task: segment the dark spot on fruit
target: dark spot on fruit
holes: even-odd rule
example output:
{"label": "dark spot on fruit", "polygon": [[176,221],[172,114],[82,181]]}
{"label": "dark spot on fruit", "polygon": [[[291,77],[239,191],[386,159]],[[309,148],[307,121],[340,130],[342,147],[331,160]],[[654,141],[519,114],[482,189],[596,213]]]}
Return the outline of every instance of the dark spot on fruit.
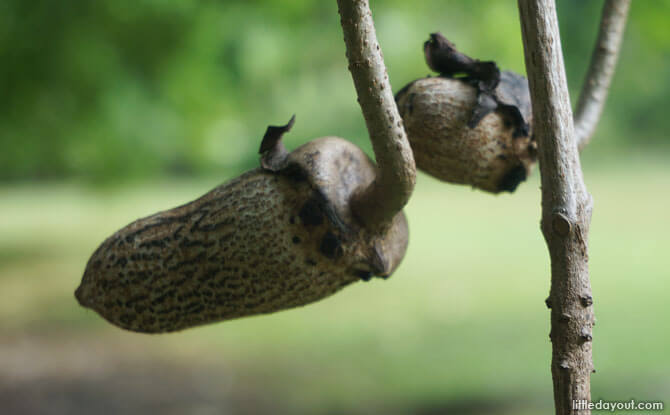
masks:
{"label": "dark spot on fruit", "polygon": [[317,264],[317,262],[311,259],[306,259],[305,262],[308,265],[312,266],[316,266]]}
{"label": "dark spot on fruit", "polygon": [[295,218],[294,216],[290,216],[289,220],[290,224],[295,224]]}
{"label": "dark spot on fruit", "polygon": [[295,244],[299,244],[301,241],[299,237],[295,236],[292,238],[292,242]]}
{"label": "dark spot on fruit", "polygon": [[334,259],[338,258],[342,256],[342,249],[340,241],[332,232],[328,231],[324,236],[321,242],[320,249],[321,253],[330,259]]}
{"label": "dark spot on fruit", "polygon": [[523,165],[518,165],[514,167],[504,175],[498,185],[498,191],[504,191],[513,192],[521,182],[525,181],[527,176],[526,171]]}
{"label": "dark spot on fruit", "polygon": [[312,226],[319,225],[323,222],[323,217],[321,209],[318,202],[315,198],[311,198],[303,205],[299,212],[299,216],[301,220],[304,225]]}
{"label": "dark spot on fruit", "polygon": [[370,281],[373,275],[371,271],[361,270],[356,270],[354,273],[357,277],[364,281]]}
{"label": "dark spot on fruit", "polygon": [[282,169],[281,173],[291,180],[295,182],[303,182],[307,180],[307,175],[302,167],[297,164],[291,164]]}

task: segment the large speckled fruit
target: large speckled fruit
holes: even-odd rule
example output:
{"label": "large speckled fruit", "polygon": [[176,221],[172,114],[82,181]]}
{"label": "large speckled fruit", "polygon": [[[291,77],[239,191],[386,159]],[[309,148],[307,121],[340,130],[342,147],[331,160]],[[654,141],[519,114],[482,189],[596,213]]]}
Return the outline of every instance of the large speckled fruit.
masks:
{"label": "large speckled fruit", "polygon": [[[466,184],[490,192],[514,191],[519,183],[525,180],[536,159],[536,144],[527,131],[520,132],[518,121],[519,113],[516,107],[502,105],[486,115],[473,127],[471,122],[478,103],[478,91],[472,84],[458,78],[442,77],[431,77],[417,80],[405,87],[397,94],[396,99],[408,136],[418,168],[443,181],[460,184]],[[506,92],[514,91],[517,83],[527,82],[522,77],[508,72],[503,73],[496,93],[504,100]],[[526,105],[527,119],[530,114],[530,101]]]}
{"label": "large speckled fruit", "polygon": [[75,294],[80,304],[94,310],[114,325],[133,331],[154,333],[175,331],[203,324],[301,306],[328,296],[354,281],[390,275],[399,264],[406,250],[408,234],[405,216],[401,211],[388,226],[372,231],[360,225],[350,211],[351,196],[369,185],[375,177],[375,165],[358,147],[336,136],[313,140],[289,154],[277,151],[270,162],[214,189],[195,201],[133,222],[106,239],[89,260],[81,284]]}

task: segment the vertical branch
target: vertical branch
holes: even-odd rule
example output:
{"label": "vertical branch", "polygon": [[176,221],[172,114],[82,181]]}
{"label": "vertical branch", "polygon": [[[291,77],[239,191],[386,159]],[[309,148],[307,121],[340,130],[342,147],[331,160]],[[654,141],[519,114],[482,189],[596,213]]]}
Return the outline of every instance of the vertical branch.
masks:
{"label": "vertical branch", "polygon": [[[551,289],[547,304],[551,309],[552,373],[556,414],[574,414],[573,405],[574,401],[590,399],[590,375],[593,370],[591,336],[594,319],[588,269],[587,240],[591,214],[591,198],[584,185],[575,138],[554,0],[518,0],[524,45],[526,67],[530,85],[535,134],[539,142],[539,155],[542,189],[542,230],[551,258]],[[583,410],[580,414],[590,413]]]}
{"label": "vertical branch", "polygon": [[590,65],[582,87],[574,118],[576,141],[580,151],[586,146],[592,137],[606,101],[608,90],[615,70],[631,0],[606,0],[603,8],[598,38],[592,54]]}
{"label": "vertical branch", "polygon": [[378,176],[371,186],[359,195],[353,204],[354,213],[365,223],[371,226],[388,223],[406,204],[414,188],[416,171],[413,155],[395,102],[385,66],[380,46],[377,40],[368,0],[338,0],[338,4],[349,66],[375,155],[378,168]]}

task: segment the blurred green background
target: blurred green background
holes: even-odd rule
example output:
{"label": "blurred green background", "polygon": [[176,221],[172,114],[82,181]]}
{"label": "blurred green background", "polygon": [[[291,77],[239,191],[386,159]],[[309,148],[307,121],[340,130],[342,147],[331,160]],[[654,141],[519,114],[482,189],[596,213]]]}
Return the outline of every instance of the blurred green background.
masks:
{"label": "blurred green background", "polygon": [[[219,324],[171,335],[147,336],[123,332],[76,304],[73,294],[89,255],[106,236],[134,219],[188,201],[257,164],[257,148],[267,125],[284,123],[295,112],[298,121],[286,140],[290,149],[320,135],[340,135],[371,151],[347,66],[335,1],[299,0],[271,1],[5,1],[0,2],[0,335],[0,407],[12,414],[164,413],[223,414],[289,413],[304,414],[535,414],[552,412],[548,313],[543,302],[549,287],[548,255],[539,230],[540,202],[538,172],[513,195],[493,196],[462,187],[442,184],[422,174],[407,210],[411,232],[410,248],[403,264],[391,280],[357,284],[328,299],[303,309]],[[601,125],[583,157],[586,181],[595,201],[590,244],[591,272],[598,323],[594,331],[593,398],[655,400],[670,398],[670,372],[667,289],[670,272],[667,253],[670,248],[670,183],[667,99],[670,94],[670,1],[634,1],[619,64]],[[502,68],[525,72],[516,1],[422,1],[378,0],[371,4],[394,91],[429,72],[422,58],[422,44],[430,32],[441,31],[470,56],[497,60]],[[568,77],[574,101],[586,71],[603,1],[562,0],[558,5]]]}

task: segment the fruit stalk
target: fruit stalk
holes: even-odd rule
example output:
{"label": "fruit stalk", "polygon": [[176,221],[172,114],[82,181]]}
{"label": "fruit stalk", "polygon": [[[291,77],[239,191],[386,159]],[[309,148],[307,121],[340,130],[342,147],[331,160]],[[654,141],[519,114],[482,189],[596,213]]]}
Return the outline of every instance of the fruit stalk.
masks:
{"label": "fruit stalk", "polygon": [[416,179],[416,168],[413,155],[394,98],[382,54],[381,48],[378,42],[368,0],[338,0],[338,6],[350,70],[378,165],[378,175],[375,181],[354,200],[353,208],[356,215],[365,224],[370,226],[385,225],[405,206],[413,191]]}

